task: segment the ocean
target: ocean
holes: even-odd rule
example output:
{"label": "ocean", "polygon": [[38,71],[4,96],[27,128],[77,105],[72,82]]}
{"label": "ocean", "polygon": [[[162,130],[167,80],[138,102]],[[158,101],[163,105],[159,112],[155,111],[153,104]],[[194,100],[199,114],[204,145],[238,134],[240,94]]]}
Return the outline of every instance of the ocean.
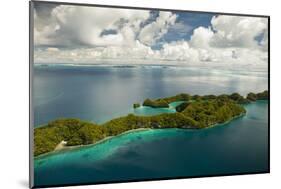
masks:
{"label": "ocean", "polygon": [[268,80],[267,70],[252,70],[254,71],[237,70],[197,67],[155,66],[97,66],[55,65],[36,65],[34,68],[33,105],[34,103],[34,123],[35,127],[45,124],[52,120],[59,118],[78,118],[97,123],[103,123],[113,118],[119,117],[134,112],[133,103],[142,102],[147,98],[158,98],[176,95],[179,93],[186,93],[203,95],[206,94],[229,94],[235,92],[245,95],[250,92],[260,92],[268,88],[267,84]]}
{"label": "ocean", "polygon": [[[129,133],[107,140],[97,145],[92,145],[67,151],[36,158],[35,163],[35,186],[95,183],[121,181],[188,177],[268,172],[268,101],[259,101],[245,106],[247,114],[228,123],[214,127],[200,130],[180,129],[166,129],[148,130]],[[252,71],[180,67],[168,66],[89,66],[55,65],[50,66],[36,65],[34,69],[34,95],[35,127],[45,124],[51,120],[63,117],[74,117],[98,123],[102,123],[114,118],[134,112],[133,103],[140,102],[147,98],[157,98],[171,96],[179,93],[202,94],[220,94],[237,92],[245,96],[248,92],[260,92],[268,89],[267,71],[258,70]]]}

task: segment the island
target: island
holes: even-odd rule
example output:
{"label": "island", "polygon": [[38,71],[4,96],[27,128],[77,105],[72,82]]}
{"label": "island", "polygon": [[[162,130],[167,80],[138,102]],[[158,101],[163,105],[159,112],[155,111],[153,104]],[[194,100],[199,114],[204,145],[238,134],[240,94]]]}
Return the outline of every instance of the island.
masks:
{"label": "island", "polygon": [[152,99],[147,99],[143,102],[143,106],[149,106],[155,108],[168,108],[169,106],[168,102],[163,99],[151,100]]}
{"label": "island", "polygon": [[140,104],[139,103],[135,103],[134,102],[133,107],[136,108],[140,107]]}
{"label": "island", "polygon": [[[169,107],[170,103],[181,101],[181,103],[175,107],[176,111],[175,113],[163,113],[158,115],[148,116],[142,116],[131,114],[121,117],[113,119],[101,125],[89,122],[71,118],[67,119],[60,119],[52,121],[45,125],[34,129],[34,156],[36,157],[50,152],[64,149],[64,147],[72,147],[84,145],[95,144],[109,137],[116,136],[129,131],[144,129],[162,129],[169,128],[192,129],[201,129],[228,122],[237,117],[245,115],[246,111],[242,105],[258,100],[264,100],[268,99],[268,91],[264,91],[260,93],[249,93],[246,98],[237,93],[230,94],[215,95],[206,95],[202,96],[198,95],[191,95],[183,93],[174,96],[156,99],[155,100],[147,99],[143,102],[143,106],[148,106],[154,108],[158,108]],[[133,104],[134,108],[140,108],[140,103]]]}

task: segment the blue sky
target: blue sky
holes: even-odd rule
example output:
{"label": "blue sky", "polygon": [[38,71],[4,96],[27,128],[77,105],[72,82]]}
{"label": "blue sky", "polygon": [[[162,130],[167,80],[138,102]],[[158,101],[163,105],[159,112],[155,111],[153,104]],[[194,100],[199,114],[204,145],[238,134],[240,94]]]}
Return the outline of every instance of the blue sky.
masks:
{"label": "blue sky", "polygon": [[191,12],[173,12],[173,13],[178,15],[176,23],[173,27],[170,27],[168,31],[158,43],[151,47],[154,49],[159,49],[161,48],[163,43],[181,40],[189,40],[193,33],[193,30],[201,26],[205,27],[209,27],[212,17],[216,15],[215,14],[211,14],[205,13],[206,14]]}
{"label": "blue sky", "polygon": [[[172,40],[181,40],[179,39],[189,40],[193,32],[193,30],[200,26],[207,27],[209,28],[212,17],[216,15],[215,14],[211,14],[203,13],[205,14],[200,13],[184,12],[176,12],[174,13],[178,15],[177,23],[181,24],[185,27],[182,28],[182,33],[181,30],[173,30],[173,26],[169,31],[169,32],[165,37],[167,41]],[[180,34],[178,37],[176,36],[179,34]]]}

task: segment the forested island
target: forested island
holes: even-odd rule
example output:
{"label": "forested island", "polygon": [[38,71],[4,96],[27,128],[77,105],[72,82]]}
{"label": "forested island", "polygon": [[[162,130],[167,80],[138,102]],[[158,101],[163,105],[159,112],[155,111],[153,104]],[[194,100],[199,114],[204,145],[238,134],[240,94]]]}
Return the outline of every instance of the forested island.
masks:
{"label": "forested island", "polygon": [[[108,137],[115,136],[131,130],[144,128],[145,129],[173,128],[192,129],[200,129],[227,122],[238,116],[244,115],[246,111],[242,104],[246,104],[258,100],[268,100],[268,90],[260,93],[249,93],[245,98],[237,93],[229,94],[231,95],[224,94],[216,96],[214,95],[204,95],[204,96],[184,94],[184,93],[169,97],[152,100],[153,99],[147,99],[141,104],[144,106],[148,106],[154,108],[165,108],[169,107],[169,103],[180,101],[184,102],[175,107],[176,111],[175,113],[167,113],[151,116],[138,116],[133,114],[129,114],[126,116],[113,119],[103,124],[99,125],[77,119],[59,119],[48,123],[47,125],[34,129],[34,156],[39,156],[39,155],[54,151],[58,145],[62,143],[67,146],[73,146],[94,144]],[[142,106],[138,103],[133,104],[134,108]]]}

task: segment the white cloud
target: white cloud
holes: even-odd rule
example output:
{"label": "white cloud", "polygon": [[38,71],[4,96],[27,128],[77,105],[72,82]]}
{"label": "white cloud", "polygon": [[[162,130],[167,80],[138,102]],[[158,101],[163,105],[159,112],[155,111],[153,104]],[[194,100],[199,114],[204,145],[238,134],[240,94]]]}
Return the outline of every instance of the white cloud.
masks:
{"label": "white cloud", "polygon": [[258,43],[255,38],[262,34],[267,28],[267,19],[263,18],[251,17],[229,16],[223,16],[219,15],[221,16],[216,16],[212,18],[211,22],[213,29],[215,32],[211,42],[212,45],[218,47],[239,47],[258,48]]}
{"label": "white cloud", "polygon": [[267,23],[267,19],[264,18],[248,17],[230,16],[221,15],[217,16],[214,16],[211,21],[211,25],[212,29],[211,28],[199,27],[194,30],[190,40],[191,46],[198,48],[228,48],[233,47],[242,48],[261,48],[256,38],[260,35],[264,34],[263,40],[261,42],[262,45],[267,46],[267,34],[268,28]]}
{"label": "white cloud", "polygon": [[150,49],[152,48],[143,44],[138,41],[137,40],[135,46],[131,47],[121,47],[117,46],[103,47],[97,47],[83,48],[69,49],[59,50],[56,48],[39,49],[35,50],[35,62],[52,63],[52,62],[61,63],[71,63],[75,62],[84,63],[94,63],[98,60],[99,61],[105,59],[114,60],[121,59],[125,60],[126,59],[130,60],[137,59],[153,58],[158,53]]}
{"label": "white cloud", "polygon": [[[231,64],[242,65],[262,65],[267,66],[268,52],[267,54],[268,40],[268,26],[266,18],[249,17],[227,16],[220,15],[213,17],[209,27],[199,27],[193,30],[193,33],[189,40],[172,41],[168,43],[164,43],[161,48],[156,50],[150,47],[160,39],[174,26],[182,28],[180,22],[176,22],[178,16],[170,12],[160,12],[154,21],[149,21],[150,17],[150,11],[100,8],[73,6],[58,6],[52,10],[50,18],[41,18],[35,12],[35,26],[34,30],[35,44],[35,62],[56,63],[95,63],[102,60],[121,61],[133,62],[138,60],[143,63],[151,61],[156,64],[163,61],[173,61],[177,64],[219,64],[226,65]],[[106,31],[112,31],[107,34],[102,34]],[[105,14],[105,12],[110,12],[110,14]]]}
{"label": "white cloud", "polygon": [[166,34],[168,30],[171,25],[175,24],[175,23],[177,16],[174,14],[170,12],[160,12],[159,15],[155,21],[145,26],[140,32],[139,36],[139,40],[143,43],[147,45],[151,45],[155,43],[154,42],[161,38],[164,34]]}
{"label": "white cloud", "polygon": [[[115,9],[105,10],[109,8],[84,7],[80,6],[70,6],[62,5],[52,9],[51,16],[48,20],[49,22],[42,27],[41,24],[43,18],[35,17],[35,44],[38,45],[61,46],[81,45],[100,46],[118,46],[127,45],[127,41],[131,44],[135,37],[134,30],[138,28],[141,22],[145,21],[149,16],[149,11],[121,9]],[[116,30],[116,34],[105,35],[101,35],[104,30],[110,30],[108,29]],[[105,14],[107,12],[110,14]]]}
{"label": "white cloud", "polygon": [[196,62],[198,59],[198,51],[197,51],[189,46],[188,42],[184,41],[180,41],[176,42],[173,42],[168,44],[164,44],[162,49],[160,51],[160,57],[158,58],[162,59],[161,58],[169,60],[177,60],[189,62]]}
{"label": "white cloud", "polygon": [[268,29],[266,29],[263,36],[263,40],[262,38],[260,45],[261,43],[262,49],[262,50],[267,51],[268,51]]}
{"label": "white cloud", "polygon": [[212,64],[229,65],[233,64],[240,65],[254,65],[267,66],[267,52],[258,49],[256,50],[244,48],[222,48],[200,49],[191,47],[186,41],[181,41],[164,44],[163,48],[159,50],[152,50],[151,47],[144,45],[138,41],[135,43],[138,44],[132,48],[130,47],[120,47],[116,46],[73,49],[58,50],[49,48],[46,50],[37,49],[35,53],[35,62],[42,63],[99,63],[105,60],[110,61],[110,63],[132,63],[136,61],[139,63],[144,63],[163,64],[163,61],[172,61],[176,64],[200,64],[205,63]]}
{"label": "white cloud", "polygon": [[194,30],[194,31],[190,41],[191,45],[196,48],[209,48],[211,38],[212,38],[214,34],[211,28],[199,27]]}

